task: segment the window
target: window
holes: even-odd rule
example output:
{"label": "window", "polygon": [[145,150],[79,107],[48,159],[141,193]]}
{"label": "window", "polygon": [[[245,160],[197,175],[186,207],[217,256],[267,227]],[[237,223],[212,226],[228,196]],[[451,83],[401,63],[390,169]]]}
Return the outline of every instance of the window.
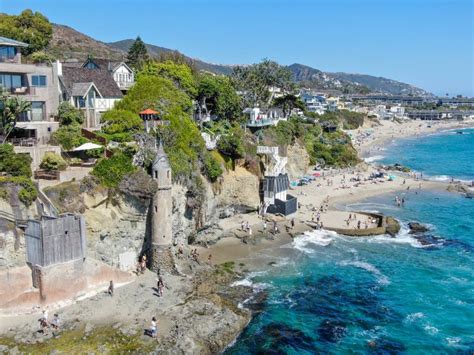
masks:
{"label": "window", "polygon": [[32,78],[32,86],[37,87],[45,87],[46,85],[46,76],[44,75],[33,75]]}
{"label": "window", "polygon": [[23,86],[22,83],[23,83],[22,76],[19,74],[14,74],[0,73],[0,86],[9,89],[19,88]]}
{"label": "window", "polygon": [[0,47],[0,56],[1,58],[10,59],[14,58],[17,52],[16,48],[14,47]]}
{"label": "window", "polygon": [[98,69],[98,67],[94,62],[90,61],[89,60],[85,66],[85,68],[90,69]]}
{"label": "window", "polygon": [[45,103],[43,102],[32,102],[31,105],[31,120],[34,121],[41,121],[45,120],[45,112],[44,107]]}

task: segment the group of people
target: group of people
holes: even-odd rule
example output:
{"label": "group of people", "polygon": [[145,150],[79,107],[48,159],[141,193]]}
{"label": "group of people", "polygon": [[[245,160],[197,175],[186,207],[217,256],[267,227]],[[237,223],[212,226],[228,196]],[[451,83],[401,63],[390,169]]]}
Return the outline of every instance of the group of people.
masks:
{"label": "group of people", "polygon": [[47,309],[43,309],[42,316],[39,320],[42,333],[46,335],[49,331],[48,332],[49,328],[53,328],[53,335],[55,335],[55,332],[59,330],[60,326],[60,321],[59,316],[56,312],[53,317],[53,318],[50,323],[48,316],[48,311]]}
{"label": "group of people", "polygon": [[403,197],[396,196],[395,198],[395,202],[398,208],[399,207],[404,206],[405,202],[405,198]]}

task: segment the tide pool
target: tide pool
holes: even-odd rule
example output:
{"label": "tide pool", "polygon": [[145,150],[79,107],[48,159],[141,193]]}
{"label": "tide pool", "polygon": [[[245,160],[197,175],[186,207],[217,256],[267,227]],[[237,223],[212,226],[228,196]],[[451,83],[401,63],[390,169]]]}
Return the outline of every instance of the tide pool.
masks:
{"label": "tide pool", "polygon": [[[247,305],[258,310],[254,318],[226,354],[270,353],[279,354],[308,354],[319,353],[342,354],[471,354],[474,350],[474,201],[457,194],[439,191],[414,190],[404,193],[406,205],[400,209],[394,205],[395,194],[376,197],[351,205],[340,207],[355,210],[378,211],[396,217],[404,227],[395,238],[384,236],[364,238],[344,237],[332,232],[316,231],[297,237],[291,245],[284,246],[285,256],[277,265],[251,277],[251,281],[264,291],[264,296],[248,300]],[[472,156],[472,143],[465,143],[474,137],[474,130],[466,130],[469,134],[457,135],[451,132],[404,141],[406,145],[384,151],[386,162],[399,162],[432,176],[446,175],[466,179],[474,179],[474,160]],[[430,228],[428,232],[417,235],[410,234],[407,223],[413,221],[422,223]],[[406,155],[392,156],[387,154],[398,154],[403,148],[412,156],[413,160],[399,160]],[[444,146],[439,142],[449,145],[443,153],[434,157],[433,148]],[[283,250],[267,252],[281,255]],[[462,145],[468,151],[458,151]]]}

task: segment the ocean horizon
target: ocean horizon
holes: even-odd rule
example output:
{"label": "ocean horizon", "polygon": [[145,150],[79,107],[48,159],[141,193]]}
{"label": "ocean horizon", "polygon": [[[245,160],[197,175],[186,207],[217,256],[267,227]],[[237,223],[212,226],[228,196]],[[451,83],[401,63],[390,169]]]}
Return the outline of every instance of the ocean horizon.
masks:
{"label": "ocean horizon", "polygon": [[[383,236],[363,238],[348,237],[325,231],[310,232],[296,238],[287,248],[285,256],[280,262],[259,273],[250,274],[245,281],[264,295],[248,300],[247,305],[256,311],[254,318],[232,346],[226,350],[226,354],[269,353],[308,354],[315,353],[382,353],[387,354],[410,353],[471,353],[474,349],[474,231],[474,201],[459,194],[436,190],[413,189],[403,193],[406,203],[400,208],[395,206],[394,199],[401,192],[377,196],[341,207],[350,210],[375,211],[394,216],[401,222],[402,228],[397,237]],[[403,139],[391,143],[384,148],[382,162],[386,164],[401,163],[430,178],[437,179],[442,176],[469,181],[474,179],[474,161],[468,158],[474,155],[474,129],[464,129],[462,135],[452,130],[427,136]],[[410,233],[408,222],[418,222],[427,227],[428,231],[416,234]]]}

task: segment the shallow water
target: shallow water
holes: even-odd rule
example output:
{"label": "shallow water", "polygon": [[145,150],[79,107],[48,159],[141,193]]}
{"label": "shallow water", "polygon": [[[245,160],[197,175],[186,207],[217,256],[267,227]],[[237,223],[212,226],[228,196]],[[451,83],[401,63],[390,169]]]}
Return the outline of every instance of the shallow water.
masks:
{"label": "shallow water", "polygon": [[[396,238],[385,236],[366,238],[343,237],[332,232],[315,232],[297,237],[293,243],[284,247],[286,258],[280,263],[259,274],[253,274],[244,282],[256,284],[266,294],[266,298],[259,298],[258,304],[251,307],[260,310],[232,347],[226,350],[226,354],[269,353],[309,354],[314,353],[377,353],[392,354],[403,353],[426,354],[453,353],[471,353],[474,348],[474,201],[457,194],[443,192],[416,190],[405,195],[406,204],[402,209],[394,206],[394,194],[369,199],[345,208],[376,211],[396,216],[405,226]],[[406,224],[411,221],[417,221],[429,226],[431,231],[416,236],[409,234]],[[465,167],[457,177],[474,178],[474,161],[457,161]],[[444,174],[454,175],[442,169],[433,168],[430,172],[434,175]],[[424,149],[417,148],[419,155],[416,161],[423,159]],[[417,144],[426,145],[426,140],[419,140]],[[437,135],[426,139],[438,140]]]}
{"label": "shallow water", "polygon": [[[394,141],[388,145],[381,151],[373,152],[373,156],[367,159],[385,164],[400,163],[426,175],[438,180],[448,180],[452,177],[463,180],[470,181],[474,179],[474,165],[472,162],[474,154],[474,129],[465,129],[463,130],[451,130],[421,137],[413,137]],[[461,132],[464,134],[457,134]]]}

